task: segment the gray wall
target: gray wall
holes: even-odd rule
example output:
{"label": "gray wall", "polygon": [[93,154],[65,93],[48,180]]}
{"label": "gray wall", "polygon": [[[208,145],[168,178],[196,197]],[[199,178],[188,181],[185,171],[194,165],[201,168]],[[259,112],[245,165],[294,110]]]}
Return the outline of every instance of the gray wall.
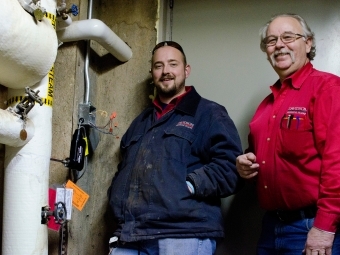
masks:
{"label": "gray wall", "polygon": [[[99,134],[99,144],[93,153],[89,156],[86,170],[83,176],[76,184],[90,196],[82,211],[73,208],[71,220],[68,224],[68,254],[79,255],[108,254],[108,241],[115,228],[108,207],[107,190],[116,171],[119,160],[119,144],[121,138],[132,121],[150,101],[149,96],[153,91],[153,87],[150,83],[149,65],[150,53],[156,42],[156,32],[155,28],[158,4],[156,0],[145,0],[141,1],[127,0],[100,0],[93,2],[93,17],[102,21],[116,34],[131,47],[134,56],[127,62],[122,64],[97,43],[91,40],[90,61],[90,102],[96,109],[96,126],[103,126],[107,123],[112,112],[118,113],[113,123],[117,123],[112,135]],[[78,104],[84,102],[84,67],[85,41],[77,41],[63,44],[59,49],[55,65],[55,90],[53,112],[53,126],[52,157],[62,159],[69,156],[71,137],[78,124]],[[69,171],[61,164],[57,162],[50,162],[50,184],[60,184],[66,181]],[[49,255],[58,255],[59,233],[49,230]],[[88,0],[77,0],[74,4],[79,5],[80,14],[72,20],[83,20],[87,18],[87,8]]]}
{"label": "gray wall", "polygon": [[[182,45],[192,68],[191,74],[187,81],[187,85],[194,85],[202,96],[213,100],[225,106],[233,119],[239,131],[244,150],[247,146],[248,123],[260,101],[270,92],[269,86],[277,80],[277,76],[269,64],[264,53],[259,49],[259,29],[274,14],[281,12],[294,12],[305,18],[316,35],[317,51],[316,57],[313,63],[316,68],[340,75],[340,1],[292,0],[281,1],[265,0],[256,1],[214,0],[174,0],[172,39]],[[258,207],[253,187],[247,187],[234,197],[223,200],[223,209],[226,219],[226,239],[218,247],[218,254],[229,255],[253,255],[260,228],[262,212]],[[164,33],[167,39],[171,33],[169,29]]]}

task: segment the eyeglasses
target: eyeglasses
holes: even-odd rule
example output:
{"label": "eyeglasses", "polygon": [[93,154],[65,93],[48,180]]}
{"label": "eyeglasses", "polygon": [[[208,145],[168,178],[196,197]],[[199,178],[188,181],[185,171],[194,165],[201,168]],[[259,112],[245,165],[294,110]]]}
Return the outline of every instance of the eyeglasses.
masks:
{"label": "eyeglasses", "polygon": [[269,36],[264,38],[261,43],[263,46],[268,47],[276,45],[278,38],[280,38],[283,43],[286,44],[293,42],[300,38],[306,38],[306,36],[300,34],[289,32],[284,32],[278,37],[276,36]]}
{"label": "eyeglasses", "polygon": [[181,46],[177,43],[173,41],[164,41],[159,43],[154,47],[154,49],[152,51],[152,55],[154,55],[154,52],[158,49],[164,46],[169,46],[177,49],[178,50],[185,56],[184,52]]}

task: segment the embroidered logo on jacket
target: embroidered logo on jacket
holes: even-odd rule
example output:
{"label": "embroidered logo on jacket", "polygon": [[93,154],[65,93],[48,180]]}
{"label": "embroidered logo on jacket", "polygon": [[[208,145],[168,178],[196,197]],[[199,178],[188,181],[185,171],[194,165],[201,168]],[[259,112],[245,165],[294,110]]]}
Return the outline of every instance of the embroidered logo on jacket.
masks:
{"label": "embroidered logo on jacket", "polygon": [[182,121],[178,122],[176,126],[181,126],[191,129],[194,127],[194,124],[186,121]]}

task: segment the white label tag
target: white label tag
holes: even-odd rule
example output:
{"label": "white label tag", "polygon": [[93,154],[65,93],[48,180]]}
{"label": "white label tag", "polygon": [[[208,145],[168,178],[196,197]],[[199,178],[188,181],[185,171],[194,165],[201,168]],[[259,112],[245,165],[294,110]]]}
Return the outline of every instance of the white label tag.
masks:
{"label": "white label tag", "polygon": [[[66,219],[69,220],[71,219],[72,207],[73,189],[65,188],[57,188],[56,191],[56,203],[61,202],[62,202],[65,204],[67,213],[66,215]],[[66,194],[65,192],[66,190]]]}

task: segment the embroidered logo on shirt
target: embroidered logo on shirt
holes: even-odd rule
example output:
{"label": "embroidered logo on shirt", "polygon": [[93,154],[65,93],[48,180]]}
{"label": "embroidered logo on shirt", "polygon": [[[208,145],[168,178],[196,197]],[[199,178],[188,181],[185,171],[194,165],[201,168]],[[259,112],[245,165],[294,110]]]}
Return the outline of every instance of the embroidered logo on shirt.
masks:
{"label": "embroidered logo on shirt", "polygon": [[187,128],[192,129],[194,126],[194,124],[186,121],[181,121],[179,122],[178,122],[176,126],[183,126]]}
{"label": "embroidered logo on shirt", "polygon": [[307,115],[307,111],[306,107],[294,107],[290,106],[292,107],[288,107],[287,113],[282,117],[280,126],[284,129],[295,130],[299,130],[304,128],[305,126],[305,120]]}
{"label": "embroidered logo on shirt", "polygon": [[307,111],[308,110],[304,107],[289,107],[287,113],[288,114],[297,114],[306,115]]}

